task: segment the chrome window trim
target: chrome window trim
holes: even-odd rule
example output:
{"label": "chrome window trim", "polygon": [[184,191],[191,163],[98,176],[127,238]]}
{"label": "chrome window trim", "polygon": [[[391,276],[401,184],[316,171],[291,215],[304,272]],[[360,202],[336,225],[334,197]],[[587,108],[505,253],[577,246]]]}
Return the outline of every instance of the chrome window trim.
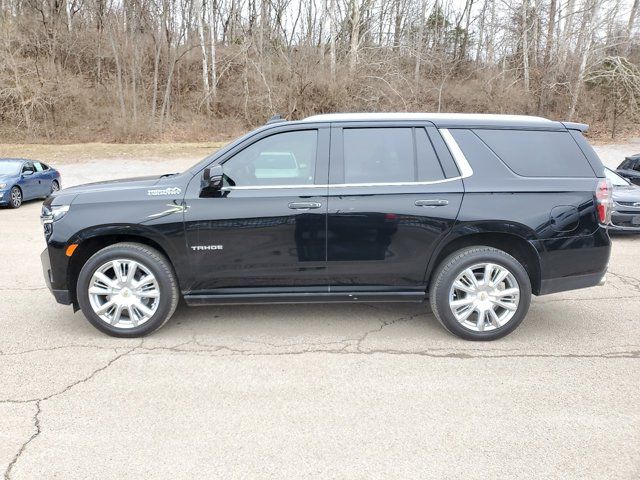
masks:
{"label": "chrome window trim", "polygon": [[230,186],[221,188],[222,191],[243,190],[256,190],[279,189],[291,189],[298,188],[296,189],[313,188],[326,188],[328,185],[314,184],[294,184],[290,185],[276,185],[254,186]]}
{"label": "chrome window trim", "polygon": [[411,182],[391,182],[369,183],[352,183],[330,184],[303,184],[281,185],[249,186],[233,186],[223,187],[221,191],[244,190],[261,190],[284,189],[300,189],[309,188],[313,189],[334,188],[386,187],[403,186],[416,186],[440,184],[467,178],[473,175],[473,170],[459,146],[448,129],[442,127],[439,131],[451,153],[461,175],[454,177],[431,181]]}
{"label": "chrome window trim", "polygon": [[449,130],[450,129],[442,128],[439,130],[456,163],[461,174],[461,178],[467,178],[473,175],[473,170],[461,149],[452,135]]}
{"label": "chrome window trim", "polygon": [[459,180],[464,177],[459,176],[455,177],[438,180],[419,182],[397,182],[375,183],[352,183],[330,184],[297,185],[279,185],[257,186],[247,186],[225,187],[222,188],[223,191],[238,190],[252,190],[275,189],[287,189],[298,188],[302,189],[307,188],[323,188],[336,187],[340,188],[363,187],[374,187],[397,186],[414,186],[438,184]]}

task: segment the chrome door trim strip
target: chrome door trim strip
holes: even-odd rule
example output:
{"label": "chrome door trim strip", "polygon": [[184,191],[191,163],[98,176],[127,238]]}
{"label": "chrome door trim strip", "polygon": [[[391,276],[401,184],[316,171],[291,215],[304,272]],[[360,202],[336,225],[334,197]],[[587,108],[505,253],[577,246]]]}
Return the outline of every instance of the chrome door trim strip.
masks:
{"label": "chrome door trim strip", "polygon": [[449,130],[450,129],[442,128],[439,130],[456,163],[461,174],[461,178],[466,178],[473,175],[473,170],[461,149],[452,135]]}

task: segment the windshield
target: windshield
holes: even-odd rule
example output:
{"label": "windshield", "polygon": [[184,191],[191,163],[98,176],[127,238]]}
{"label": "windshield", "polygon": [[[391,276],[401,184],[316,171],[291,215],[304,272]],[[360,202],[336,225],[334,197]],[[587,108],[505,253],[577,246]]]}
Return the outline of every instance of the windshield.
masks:
{"label": "windshield", "polygon": [[19,172],[21,164],[20,162],[12,161],[0,161],[0,175],[15,174]]}
{"label": "windshield", "polygon": [[614,186],[629,186],[630,184],[628,181],[616,173],[611,170],[607,168],[605,168],[605,174],[607,179],[609,179]]}

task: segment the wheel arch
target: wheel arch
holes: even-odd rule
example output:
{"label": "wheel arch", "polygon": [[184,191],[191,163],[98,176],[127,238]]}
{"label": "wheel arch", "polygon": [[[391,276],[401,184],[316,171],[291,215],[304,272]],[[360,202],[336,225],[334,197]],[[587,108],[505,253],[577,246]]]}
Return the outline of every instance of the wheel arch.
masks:
{"label": "wheel arch", "polygon": [[439,245],[438,249],[434,254],[427,268],[426,276],[427,290],[433,274],[441,263],[452,253],[466,247],[477,246],[487,246],[496,248],[506,252],[518,260],[526,270],[530,280],[533,294],[539,294],[541,282],[540,257],[535,247],[523,236],[518,234],[496,231],[484,231],[465,234],[450,235]]}
{"label": "wheel arch", "polygon": [[98,229],[82,232],[67,243],[78,245],[70,258],[67,273],[67,284],[73,304],[75,309],[79,308],[77,298],[76,285],[79,273],[87,260],[97,252],[108,246],[119,243],[132,242],[146,245],[155,249],[165,257],[173,269],[179,286],[180,277],[177,273],[176,265],[174,264],[175,252],[157,235],[144,229],[135,229],[130,226],[119,226],[107,230]]}

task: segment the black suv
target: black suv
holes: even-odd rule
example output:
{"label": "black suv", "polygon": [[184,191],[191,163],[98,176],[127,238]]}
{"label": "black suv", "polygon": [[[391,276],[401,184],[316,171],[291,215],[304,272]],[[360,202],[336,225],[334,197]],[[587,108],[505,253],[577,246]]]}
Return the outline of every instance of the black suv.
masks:
{"label": "black suv", "polygon": [[134,337],[148,334],[163,325],[173,313],[181,295],[188,305],[332,302],[430,302],[434,314],[447,330],[468,340],[491,340],[513,331],[527,314],[532,293],[538,295],[598,285],[605,275],[610,252],[610,240],[606,229],[612,193],[599,158],[581,134],[587,126],[532,117],[448,114],[328,114],[294,122],[274,121],[240,138],[183,173],[85,185],[62,190],[44,203],[42,216],[48,248],[42,255],[45,278],[58,302],[80,308],[95,327],[113,336]]}

